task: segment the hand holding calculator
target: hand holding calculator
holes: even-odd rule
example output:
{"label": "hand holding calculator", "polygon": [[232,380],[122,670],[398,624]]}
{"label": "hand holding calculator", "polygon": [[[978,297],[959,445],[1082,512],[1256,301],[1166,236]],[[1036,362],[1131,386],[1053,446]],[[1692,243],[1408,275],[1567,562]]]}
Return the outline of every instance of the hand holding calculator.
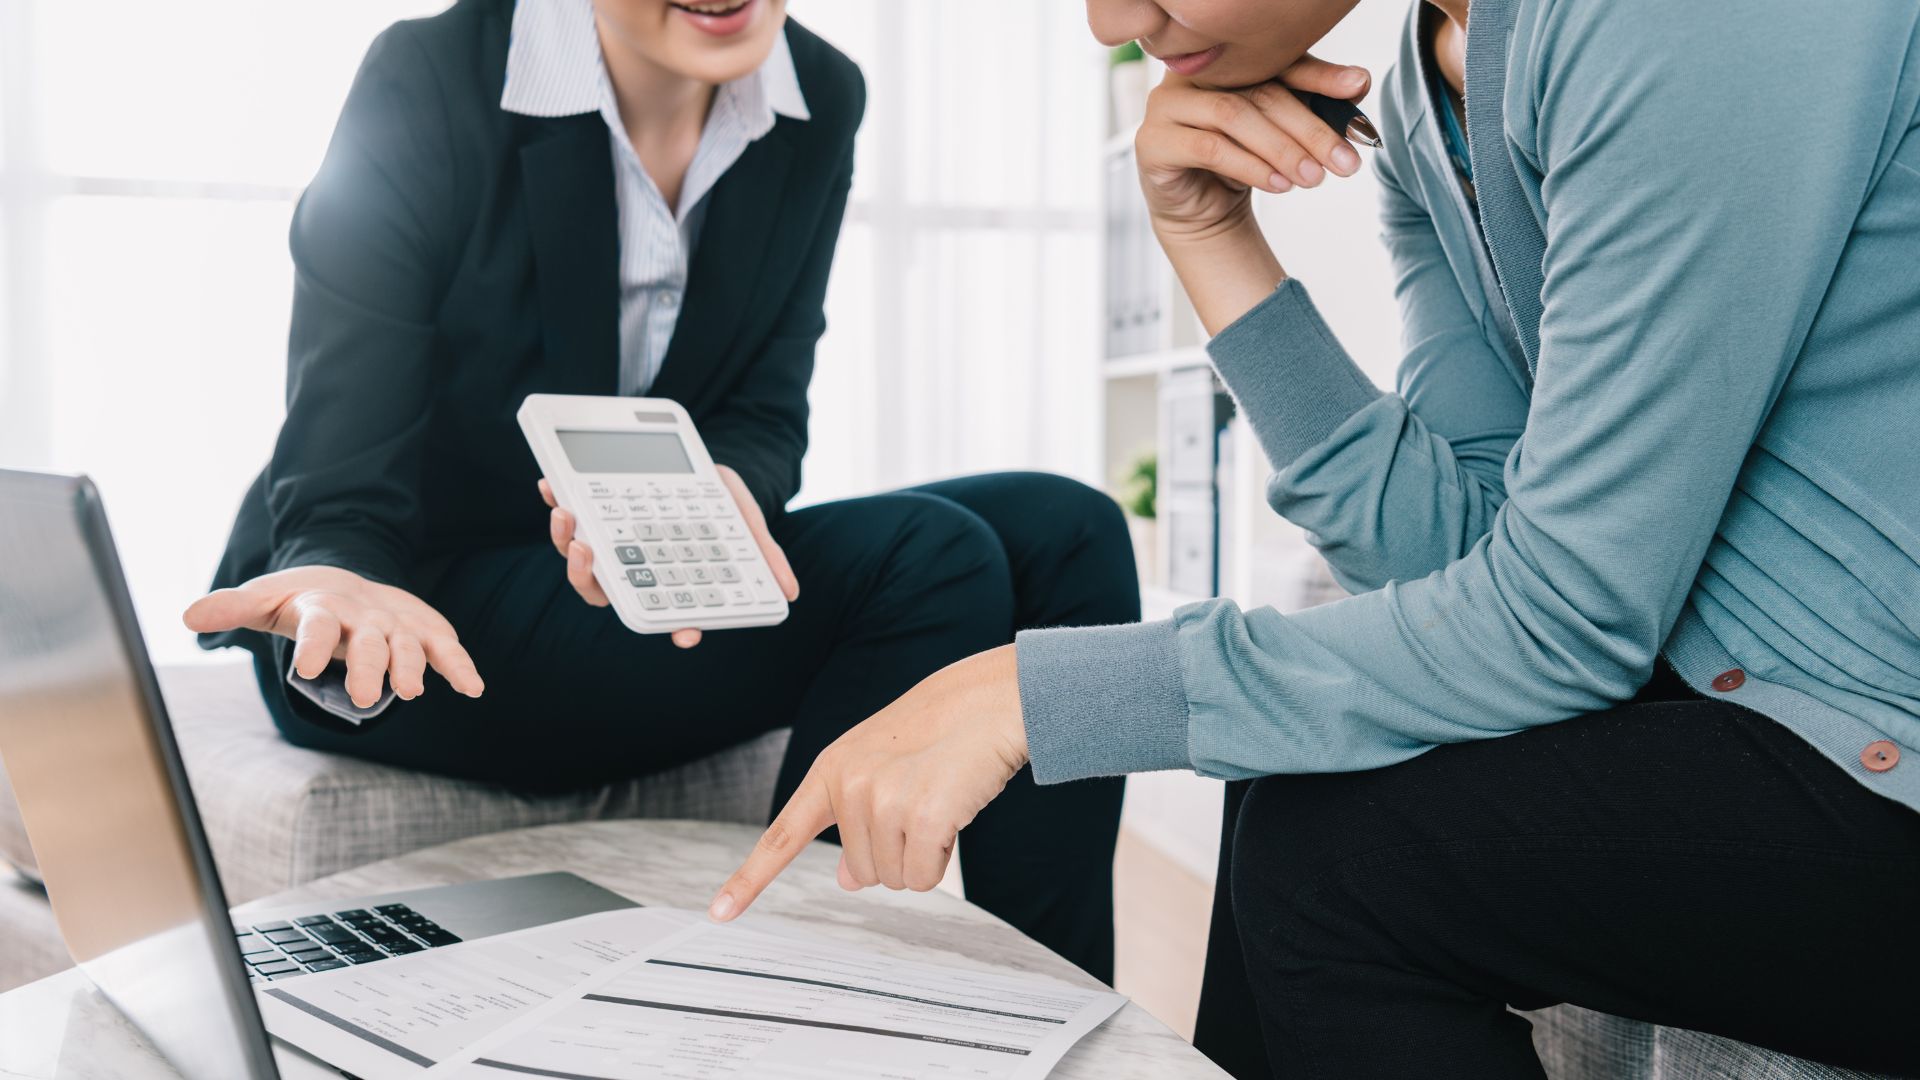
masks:
{"label": "hand holding calculator", "polygon": [[640,634],[775,625],[787,617],[787,599],[684,409],[672,400],[535,394],[525,400],[517,417],[557,503],[577,519],[576,538],[592,551],[594,577],[623,623]]}

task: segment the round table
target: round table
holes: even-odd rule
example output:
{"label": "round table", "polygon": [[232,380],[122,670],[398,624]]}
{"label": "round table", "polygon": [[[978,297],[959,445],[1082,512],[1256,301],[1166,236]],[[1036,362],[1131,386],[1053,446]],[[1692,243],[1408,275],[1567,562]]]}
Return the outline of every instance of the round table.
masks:
{"label": "round table", "polygon": [[[755,843],[760,830],[747,826],[691,821],[611,821],[539,827],[468,839],[346,871],[242,906],[238,914],[412,888],[558,870],[570,871],[643,904],[700,909]],[[945,892],[895,893],[879,888],[848,895],[834,881],[838,848],[816,843],[763,896],[753,910],[804,924],[806,931],[894,957],[982,970],[1035,973],[1082,985],[1098,985],[1091,977],[985,911]],[[0,995],[0,1080],[126,1080],[178,1077],[76,969]],[[1131,1002],[1069,1052],[1052,1076],[1089,1080],[1155,1080],[1226,1075],[1160,1022]]]}

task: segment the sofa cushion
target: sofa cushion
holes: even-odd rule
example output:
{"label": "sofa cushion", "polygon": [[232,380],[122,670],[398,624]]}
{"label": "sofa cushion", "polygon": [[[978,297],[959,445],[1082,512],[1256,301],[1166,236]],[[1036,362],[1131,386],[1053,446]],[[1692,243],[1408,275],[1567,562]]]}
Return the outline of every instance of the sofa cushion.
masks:
{"label": "sofa cushion", "polygon": [[[17,869],[19,873],[37,881],[34,859],[26,838],[11,784],[4,768],[5,762],[0,758],[0,861]],[[6,868],[0,865],[0,871]],[[0,877],[7,876],[0,872]]]}
{"label": "sofa cushion", "polygon": [[1526,1014],[1533,1025],[1533,1041],[1547,1074],[1555,1080],[1647,1080],[1653,1076],[1654,1032],[1652,1025],[1565,1005]]}
{"label": "sofa cushion", "polygon": [[1831,1067],[1724,1038],[1678,1028],[1658,1026],[1564,1005],[1526,1014],[1533,1024],[1533,1040],[1547,1075],[1555,1080],[1892,1080],[1868,1074]]}
{"label": "sofa cushion", "polygon": [[69,966],[72,962],[57,929],[54,918],[43,891],[36,885],[10,872],[4,865],[0,865],[0,993],[53,974]]}
{"label": "sofa cushion", "polygon": [[[708,758],[644,778],[558,796],[530,794],[293,747],[273,727],[248,664],[219,663],[163,668],[159,674],[181,751],[230,902],[239,903],[362,864],[474,835],[549,823],[618,818],[687,818],[754,823],[765,821],[788,732],[776,731]],[[32,859],[10,790],[0,789],[0,855],[31,873]]]}

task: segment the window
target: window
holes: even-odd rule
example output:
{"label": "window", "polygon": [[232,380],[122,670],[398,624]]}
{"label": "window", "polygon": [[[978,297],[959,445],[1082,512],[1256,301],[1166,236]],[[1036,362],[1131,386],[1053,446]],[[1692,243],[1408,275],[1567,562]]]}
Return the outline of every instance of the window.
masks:
{"label": "window", "polygon": [[444,0],[337,0],[323,8],[226,0],[171,4],[118,0],[73,4],[45,0],[10,0],[0,7],[0,298],[7,315],[0,351],[0,460],[89,472],[103,488],[144,627],[162,661],[195,655],[177,614],[209,581],[240,495],[269,452],[280,419],[291,274],[285,240],[292,203],[317,166],[360,57],[374,34],[393,20],[443,8]]}
{"label": "window", "polygon": [[803,501],[840,497],[957,473],[1002,468],[1043,468],[1096,480],[1099,159],[1105,121],[1106,59],[1086,28],[1083,4],[1008,0],[903,3],[897,0],[790,0],[790,13],[861,63],[870,102],[857,153],[855,187],[828,302],[829,327],[813,384],[814,419]]}

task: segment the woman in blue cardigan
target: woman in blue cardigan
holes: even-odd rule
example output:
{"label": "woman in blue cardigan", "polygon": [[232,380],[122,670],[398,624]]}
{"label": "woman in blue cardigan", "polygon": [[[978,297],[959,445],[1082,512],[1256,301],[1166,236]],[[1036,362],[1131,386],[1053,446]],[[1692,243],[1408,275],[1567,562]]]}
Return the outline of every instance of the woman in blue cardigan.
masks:
{"label": "woman in blue cardigan", "polygon": [[[1312,186],[1360,167],[1354,149],[1312,123],[1285,86],[1357,97],[1366,76],[1301,58],[1356,0],[1088,0],[1098,37],[1139,40],[1175,72],[1155,94],[1137,152],[1158,236],[1213,337],[1209,350],[1273,462],[1272,505],[1311,534],[1353,597],[1294,615],[1210,600],[1148,624],[1033,632],[937,674],[824,752],[756,854],[715,898],[718,918],[743,909],[807,836],[836,819],[847,837],[843,884],[924,888],[937,879],[953,834],[1027,761],[1042,782],[1178,767],[1246,783],[1223,858],[1222,909],[1201,1035],[1240,1075],[1540,1077],[1522,1010],[1559,1002],[1710,1032],[1857,1069],[1920,1072],[1920,812],[1920,8],[1759,0],[1731,10],[1667,0],[1470,0],[1416,4],[1381,104],[1383,215],[1406,340],[1397,394],[1377,390],[1342,350],[1251,215],[1247,192]],[[1236,998],[1253,1002],[1265,1046],[1226,1039]]]}

